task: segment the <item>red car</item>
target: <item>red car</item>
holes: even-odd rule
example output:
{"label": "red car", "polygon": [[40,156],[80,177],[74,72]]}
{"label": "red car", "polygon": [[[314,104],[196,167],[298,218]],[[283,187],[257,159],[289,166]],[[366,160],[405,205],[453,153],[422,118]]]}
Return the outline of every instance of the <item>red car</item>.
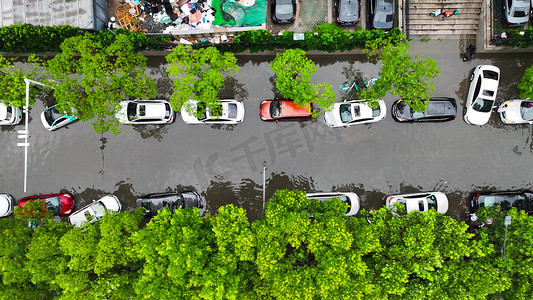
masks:
{"label": "red car", "polygon": [[56,216],[70,214],[74,207],[74,199],[72,194],[68,193],[63,193],[59,194],[38,195],[25,197],[20,200],[18,205],[20,209],[29,201],[41,200],[45,200],[46,206],[47,207],[43,207],[43,212],[46,210],[50,212]]}
{"label": "red car", "polygon": [[306,106],[299,107],[296,103],[291,100],[285,99],[275,99],[273,100],[266,100],[261,102],[260,107],[260,118],[264,121],[304,121],[312,119],[312,105],[308,102]]}

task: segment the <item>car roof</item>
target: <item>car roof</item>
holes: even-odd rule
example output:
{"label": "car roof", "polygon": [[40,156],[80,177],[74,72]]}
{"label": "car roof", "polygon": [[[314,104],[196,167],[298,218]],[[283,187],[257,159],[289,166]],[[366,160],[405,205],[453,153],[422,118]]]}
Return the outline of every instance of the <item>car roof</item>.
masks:
{"label": "car roof", "polygon": [[291,117],[296,116],[309,116],[311,113],[306,106],[299,107],[294,101],[288,100],[272,100],[275,101],[281,101],[281,107],[282,117],[291,116]]}
{"label": "car roof", "polygon": [[140,118],[147,118],[160,117],[165,116],[166,108],[164,103],[160,102],[141,101],[137,101],[138,105],[144,105],[145,107],[145,115],[143,116],[137,116]]}

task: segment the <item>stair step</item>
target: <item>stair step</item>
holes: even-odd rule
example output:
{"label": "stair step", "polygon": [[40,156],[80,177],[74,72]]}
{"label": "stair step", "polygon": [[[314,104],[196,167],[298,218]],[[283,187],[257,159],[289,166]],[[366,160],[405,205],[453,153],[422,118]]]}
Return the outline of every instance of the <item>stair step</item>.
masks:
{"label": "stair step", "polygon": [[459,4],[460,3],[458,3],[450,5],[446,4],[447,5],[441,5],[437,3],[430,3],[414,4],[410,3],[409,6],[409,10],[410,12],[416,10],[428,10],[428,13],[437,9],[439,9],[443,8],[447,10],[449,10],[458,9],[460,14],[461,10],[461,9],[476,8],[481,8],[481,3],[471,2],[467,2]]}
{"label": "stair step", "polygon": [[409,25],[418,24],[431,24],[438,25],[463,24],[478,24],[479,22],[479,18],[459,18],[453,19],[437,20],[426,18],[409,18]]}
{"label": "stair step", "polygon": [[[467,14],[475,14],[479,15],[481,12],[481,8],[479,7],[477,8],[468,8],[459,10],[459,14],[453,17],[461,16]],[[417,15],[428,15],[429,17],[429,13],[437,9],[428,10],[420,9],[411,9],[413,8],[409,9],[409,14],[410,16]]]}
{"label": "stair step", "polygon": [[461,35],[459,34],[468,35],[475,35],[476,33],[475,31],[469,30],[450,29],[448,30],[437,30],[429,31],[421,30],[423,31],[417,30],[410,30],[410,35],[411,39],[412,37],[417,35],[422,36],[430,36],[451,35]]}
{"label": "stair step", "polygon": [[477,24],[466,24],[454,25],[452,24],[448,25],[436,26],[432,24],[410,24],[409,26],[410,30],[410,34],[412,30],[449,30],[453,29],[466,30],[477,30]]}

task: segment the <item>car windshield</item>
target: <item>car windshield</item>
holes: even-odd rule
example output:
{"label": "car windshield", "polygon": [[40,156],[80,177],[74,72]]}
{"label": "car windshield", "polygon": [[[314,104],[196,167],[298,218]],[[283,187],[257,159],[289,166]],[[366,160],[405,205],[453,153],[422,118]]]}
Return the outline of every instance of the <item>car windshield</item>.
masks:
{"label": "car windshield", "polygon": [[529,120],[533,119],[533,102],[522,102],[521,105],[521,115],[524,120]]}
{"label": "car windshield", "polygon": [[527,205],[526,201],[526,197],[522,194],[515,195],[490,195],[479,198],[479,207],[491,207],[497,205],[499,205],[502,209],[507,210],[512,209],[510,208],[515,207],[519,210],[525,210]]}
{"label": "car windshield", "polygon": [[137,103],[133,102],[129,102],[127,108],[127,116],[129,121],[132,121],[137,118]]}
{"label": "car windshield", "polygon": [[352,119],[351,109],[351,105],[349,104],[341,104],[340,107],[340,113],[341,121],[344,123],[350,122],[353,118]]}
{"label": "car windshield", "polygon": [[6,113],[5,120],[10,120],[12,115],[12,107],[10,106],[9,105],[6,109]]}
{"label": "car windshield", "polygon": [[515,10],[513,16],[514,17],[518,18],[523,17],[527,16],[526,15],[526,12],[521,10]]}
{"label": "car windshield", "polygon": [[381,113],[381,107],[379,106],[375,108],[372,108],[372,117],[378,117]]}
{"label": "car windshield", "polygon": [[91,205],[91,207],[93,210],[95,214],[96,219],[99,219],[105,215],[105,211],[106,209],[104,205],[100,202],[95,202],[95,203]]}
{"label": "car windshield", "polygon": [[[293,10],[292,4],[289,2],[287,3],[281,3],[276,5],[276,7],[275,11],[276,15],[288,15],[292,14]],[[287,2],[286,0],[285,2]]]}
{"label": "car windshield", "polygon": [[205,103],[201,102],[197,104],[198,121],[199,120],[201,121],[206,119],[207,118],[206,111],[206,107]]}
{"label": "car windshield", "polygon": [[492,108],[493,102],[492,100],[482,99],[484,98],[477,98],[473,104],[473,109],[480,112],[490,112]]}
{"label": "car windshield", "polygon": [[46,202],[46,210],[52,213],[53,214],[59,214],[61,211],[61,201],[59,197],[50,197],[52,198],[47,198],[45,202]]}
{"label": "car windshield", "polygon": [[237,118],[237,105],[233,103],[230,103],[228,106],[228,118],[233,119]]}
{"label": "car windshield", "polygon": [[281,116],[281,101],[272,101],[270,105],[270,113],[272,118],[276,118]]}
{"label": "car windshield", "polygon": [[484,70],[483,73],[483,77],[488,79],[497,80],[498,80],[498,73],[493,71],[488,70]]}
{"label": "car windshield", "polygon": [[437,204],[436,197],[433,195],[431,195],[427,197],[426,198],[428,206],[428,209],[435,208],[433,209],[437,210]]}
{"label": "car windshield", "polygon": [[59,112],[59,111],[54,108],[56,107],[54,107],[47,109],[44,113],[45,119],[49,125],[52,125],[56,119],[60,118],[62,116]]}

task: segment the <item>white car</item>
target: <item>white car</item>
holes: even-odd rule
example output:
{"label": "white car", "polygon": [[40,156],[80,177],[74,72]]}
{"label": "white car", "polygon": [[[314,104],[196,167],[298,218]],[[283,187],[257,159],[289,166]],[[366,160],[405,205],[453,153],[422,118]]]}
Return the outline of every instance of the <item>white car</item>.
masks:
{"label": "white car", "polygon": [[504,11],[506,19],[506,24],[509,26],[522,26],[528,22],[529,20],[530,4],[531,6],[530,0],[504,0]]}
{"label": "white car", "polygon": [[443,214],[447,212],[449,206],[447,196],[441,192],[426,192],[424,193],[418,193],[398,195],[388,196],[386,199],[386,205],[388,209],[393,208],[394,203],[400,203],[406,208],[406,212],[417,211],[423,212],[427,211],[432,208],[433,208],[438,212]]}
{"label": "white car", "polygon": [[77,120],[77,117],[73,116],[63,115],[55,108],[56,104],[52,106],[47,108],[41,113],[41,121],[46,130],[52,131],[67,125]]}
{"label": "white car", "polygon": [[13,199],[11,195],[7,194],[0,194],[0,217],[4,217],[10,215],[13,210]]}
{"label": "white car", "polygon": [[465,122],[472,125],[485,125],[489,120],[496,97],[499,83],[500,73],[500,68],[490,65],[478,65],[475,69],[470,79],[470,85],[466,103],[466,112],[464,116]]}
{"label": "white car", "polygon": [[350,192],[321,192],[317,193],[307,193],[306,196],[309,199],[316,199],[320,201],[325,201],[330,200],[334,198],[338,198],[349,205],[348,209],[345,216],[351,216],[357,214],[360,208],[360,200],[358,196],[354,193]]}
{"label": "white car", "polygon": [[10,126],[19,124],[22,118],[22,110],[19,108],[11,106],[8,106],[1,102],[0,103],[0,125],[6,125]]}
{"label": "white car", "polygon": [[349,127],[353,125],[363,124],[377,122],[385,118],[386,116],[386,106],[384,101],[381,98],[378,102],[378,107],[374,108],[371,107],[366,100],[353,100],[340,103],[335,103],[331,111],[324,112],[324,122],[331,127]]}
{"label": "white car", "polygon": [[[220,100],[219,111],[217,112],[213,112],[209,109],[207,109],[204,103],[194,100],[190,100],[185,103],[181,111],[181,115],[184,122],[188,124],[228,124],[228,125],[241,123],[243,121],[245,112],[242,101],[231,99]],[[202,114],[199,118],[187,111],[188,106],[192,111],[196,111]]]}
{"label": "white car", "polygon": [[80,227],[85,223],[92,223],[97,221],[103,217],[106,213],[106,211],[115,212],[121,212],[121,205],[119,200],[116,196],[112,195],[108,195],[92,203],[77,211],[70,215],[68,219],[70,224],[76,227]]}
{"label": "white car", "polygon": [[164,100],[129,100],[120,102],[120,108],[115,115],[119,122],[123,124],[137,124],[141,125],[158,124],[168,124],[173,122],[174,118],[174,111],[168,101]]}
{"label": "white car", "polygon": [[519,100],[509,100],[504,102],[499,106],[498,111],[501,119],[503,123],[510,124],[533,124],[533,100]]}

